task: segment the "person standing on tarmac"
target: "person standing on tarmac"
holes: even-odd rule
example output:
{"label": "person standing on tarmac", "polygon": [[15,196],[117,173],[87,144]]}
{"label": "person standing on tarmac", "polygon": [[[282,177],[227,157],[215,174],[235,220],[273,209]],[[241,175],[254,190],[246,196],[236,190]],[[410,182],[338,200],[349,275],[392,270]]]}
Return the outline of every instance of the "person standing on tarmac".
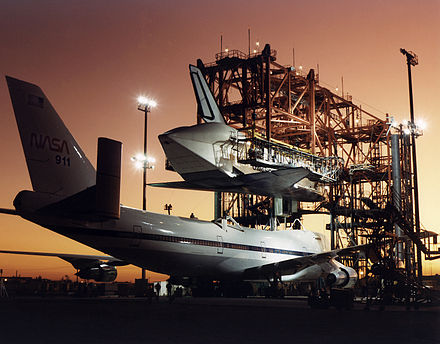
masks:
{"label": "person standing on tarmac", "polygon": [[157,282],[155,286],[156,294],[156,299],[158,302],[160,292],[161,286],[159,282]]}
{"label": "person standing on tarmac", "polygon": [[169,303],[172,303],[174,301],[175,295],[172,294],[172,285],[169,281],[166,286],[167,290],[168,299]]}
{"label": "person standing on tarmac", "polygon": [[172,286],[170,282],[168,282],[166,286],[167,291],[167,295],[170,299],[171,297]]}

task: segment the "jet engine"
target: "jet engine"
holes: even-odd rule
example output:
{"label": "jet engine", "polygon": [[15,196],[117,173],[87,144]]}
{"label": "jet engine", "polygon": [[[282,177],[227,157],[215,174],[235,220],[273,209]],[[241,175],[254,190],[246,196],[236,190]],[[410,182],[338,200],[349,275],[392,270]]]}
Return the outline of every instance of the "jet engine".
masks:
{"label": "jet engine", "polygon": [[334,270],[327,275],[326,281],[328,286],[343,288],[353,288],[356,282],[357,282],[358,276],[355,270],[350,267],[344,266]]}
{"label": "jet engine", "polygon": [[97,282],[111,282],[115,280],[117,276],[117,270],[115,266],[111,266],[106,264],[100,264],[102,265],[80,269],[76,274],[79,277],[83,279],[89,280],[91,279]]}

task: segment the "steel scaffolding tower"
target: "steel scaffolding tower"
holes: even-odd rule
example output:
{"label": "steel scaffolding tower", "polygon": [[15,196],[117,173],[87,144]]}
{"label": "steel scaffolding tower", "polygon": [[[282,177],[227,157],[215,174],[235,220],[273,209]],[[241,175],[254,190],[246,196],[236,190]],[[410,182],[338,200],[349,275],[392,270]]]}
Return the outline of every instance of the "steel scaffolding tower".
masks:
{"label": "steel scaffolding tower", "polygon": [[[417,232],[414,219],[413,165],[411,161],[413,144],[402,127],[393,126],[388,114],[385,119],[368,112],[352,102],[352,97],[347,94],[338,95],[319,84],[319,75],[312,69],[306,74],[294,66],[284,66],[276,62],[276,52],[267,44],[261,53],[245,54],[237,50],[217,53],[215,62],[205,64],[199,59],[196,64],[202,71],[225,119],[229,125],[267,142],[285,144],[313,155],[324,157],[338,157],[345,163],[337,181],[322,182],[321,186],[325,189],[325,201],[307,204],[252,195],[223,193],[216,195],[216,216],[232,215],[241,225],[274,228],[270,224],[279,216],[287,226],[298,227],[296,220],[306,213],[320,213],[330,215],[330,222],[327,227],[331,232],[331,247],[335,248],[375,241],[377,251],[363,256],[346,257],[352,265],[366,272],[367,266],[381,257],[386,257],[398,262],[400,256],[408,275],[416,276],[420,258],[414,254],[417,248],[425,254],[425,259],[434,259],[440,257],[435,233],[424,230]],[[397,150],[400,161],[392,168],[392,149]],[[391,142],[392,134],[397,135],[398,146],[393,148]],[[393,181],[393,174],[400,170],[400,181]],[[400,192],[396,194],[397,182]]]}

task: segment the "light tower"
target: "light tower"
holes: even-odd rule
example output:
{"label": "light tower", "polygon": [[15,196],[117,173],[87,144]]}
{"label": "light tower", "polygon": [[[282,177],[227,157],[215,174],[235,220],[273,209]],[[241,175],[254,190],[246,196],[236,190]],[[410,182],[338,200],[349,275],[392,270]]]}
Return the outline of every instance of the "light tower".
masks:
{"label": "light tower", "polygon": [[138,104],[138,110],[144,112],[144,136],[143,155],[137,155],[134,157],[132,159],[138,167],[143,168],[143,206],[142,208],[145,212],[146,208],[146,187],[147,183],[146,179],[147,169],[151,169],[153,166],[154,159],[148,158],[147,153],[147,127],[148,113],[152,111],[150,110],[158,105],[155,101],[144,96],[140,96],[137,98]]}
{"label": "light tower", "polygon": [[[143,169],[143,179],[142,190],[143,200],[142,209],[146,212],[146,197],[147,175],[147,169],[153,168],[154,159],[147,156],[147,127],[148,113],[152,111],[150,110],[158,105],[155,101],[144,96],[139,96],[137,99],[137,110],[144,112],[144,146],[143,155],[139,154],[131,158],[135,162],[135,166]],[[142,280],[145,280],[145,269],[142,268]]]}
{"label": "light tower", "polygon": [[[416,152],[416,135],[415,130],[411,130],[412,161],[413,165],[413,174],[414,196],[414,204],[415,226],[416,233],[418,238],[420,238],[420,226],[419,209],[418,186],[417,161]],[[408,74],[409,95],[410,105],[410,126],[415,128],[414,113],[413,94],[412,85],[411,66],[415,66],[418,65],[418,57],[414,52],[405,50],[406,49],[401,48],[400,51],[406,58]],[[421,251],[419,247],[416,247],[417,261],[417,275],[419,282],[421,282],[423,273],[422,268],[422,264]]]}

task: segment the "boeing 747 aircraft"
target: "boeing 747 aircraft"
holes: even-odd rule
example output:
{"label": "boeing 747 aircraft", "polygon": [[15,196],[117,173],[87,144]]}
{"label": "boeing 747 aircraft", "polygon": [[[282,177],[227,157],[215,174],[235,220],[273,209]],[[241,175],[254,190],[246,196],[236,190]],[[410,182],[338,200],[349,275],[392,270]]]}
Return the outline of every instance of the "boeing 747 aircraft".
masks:
{"label": "boeing 747 aircraft", "polygon": [[338,253],[353,249],[326,251],[320,234],[304,230],[262,231],[228,223],[227,218],[211,222],[148,212],[119,205],[121,142],[103,138],[98,139],[98,159],[96,171],[40,88],[30,83],[6,77],[33,190],[20,191],[13,202],[15,209],[2,209],[3,214],[16,214],[27,220],[110,255],[105,257],[96,257],[112,262],[111,266],[129,263],[153,271],[169,275],[174,283],[190,284],[197,287],[210,280],[231,281],[273,280],[282,281],[313,281],[321,277],[326,280],[328,285],[352,289],[357,279],[356,271],[334,260]]}

